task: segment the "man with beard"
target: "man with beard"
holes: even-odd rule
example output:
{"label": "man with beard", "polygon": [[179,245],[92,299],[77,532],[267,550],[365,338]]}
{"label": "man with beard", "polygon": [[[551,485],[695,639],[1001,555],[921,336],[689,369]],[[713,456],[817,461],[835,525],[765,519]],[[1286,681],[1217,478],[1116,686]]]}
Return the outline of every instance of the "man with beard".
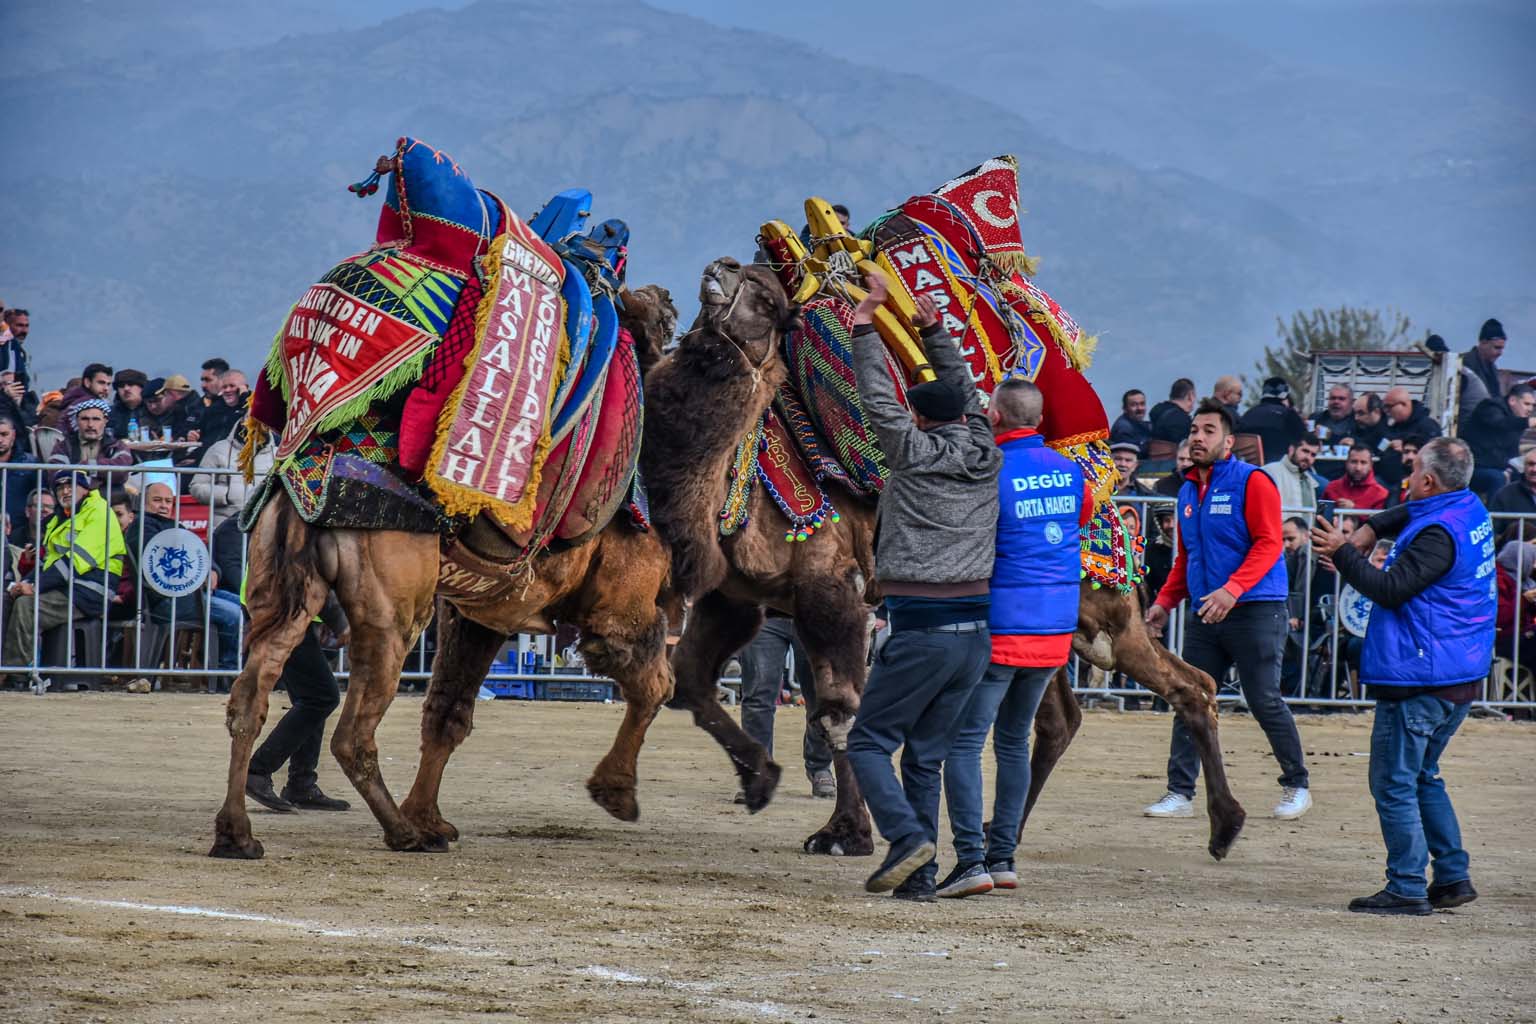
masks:
{"label": "man with beard", "polygon": [[113,380],[116,396],[109,414],[109,426],[113,436],[124,441],[140,441],[140,430],[146,431],[153,436],[158,436],[159,422],[145,405],[144,390],[150,379],[140,370],[128,368],[118,371]]}
{"label": "man with beard", "polygon": [[1522,464],[1522,474],[1520,478],[1500,489],[1489,502],[1489,511],[1495,513],[1515,513],[1536,514],[1536,448],[1525,453]]}
{"label": "man with beard", "polygon": [[1353,438],[1355,429],[1354,398],[1351,386],[1339,382],[1328,389],[1325,408],[1313,414],[1313,430],[1322,442],[1330,446],[1349,443]]}
{"label": "man with beard", "polygon": [[1283,508],[1289,509],[1314,507],[1316,503],[1316,481],[1311,472],[1320,449],[1320,439],[1315,435],[1307,434],[1290,446],[1285,456],[1265,465],[1262,470],[1277,484]]}
{"label": "man with beard", "polygon": [[205,409],[200,428],[200,437],[204,453],[214,444],[229,437],[231,433],[245,418],[250,396],[250,391],[245,373],[237,369],[231,369],[221,375],[217,400]]}
{"label": "man with beard", "polygon": [[[1209,399],[1196,410],[1190,436],[1191,468],[1178,495],[1179,541],[1173,569],[1145,618],[1152,633],[1161,636],[1171,612],[1188,596],[1194,613],[1189,616],[1182,656],[1186,662],[1219,680],[1235,665],[1248,708],[1264,731],[1281,769],[1282,798],[1272,813],[1280,819],[1297,819],[1312,806],[1308,774],[1295,722],[1280,693],[1280,672],[1287,631],[1289,590],[1282,558],[1283,540],[1279,494],[1272,480],[1257,468],[1232,457],[1234,423],[1224,406]],[[1174,722],[1166,795],[1143,811],[1149,817],[1192,817],[1194,788],[1199,769],[1198,752],[1181,722]]]}
{"label": "man with beard", "polygon": [[173,374],[163,380],[158,389],[151,389],[148,403],[151,411],[159,420],[162,431],[169,427],[173,441],[200,441],[199,425],[201,421],[203,408],[199,399],[193,392],[190,384],[183,375]]}
{"label": "man with beard", "polygon": [[[78,403],[68,410],[69,433],[59,441],[49,456],[48,462],[71,465],[95,465],[117,467],[131,466],[133,462],[132,453],[108,432],[107,419],[110,407],[103,399],[91,398]],[[110,487],[113,479],[109,476],[107,482]]]}
{"label": "man with beard", "polygon": [[1331,482],[1324,488],[1323,499],[1336,501],[1342,508],[1381,509],[1385,507],[1389,494],[1389,490],[1375,479],[1371,449],[1358,443],[1349,450],[1344,475]]}

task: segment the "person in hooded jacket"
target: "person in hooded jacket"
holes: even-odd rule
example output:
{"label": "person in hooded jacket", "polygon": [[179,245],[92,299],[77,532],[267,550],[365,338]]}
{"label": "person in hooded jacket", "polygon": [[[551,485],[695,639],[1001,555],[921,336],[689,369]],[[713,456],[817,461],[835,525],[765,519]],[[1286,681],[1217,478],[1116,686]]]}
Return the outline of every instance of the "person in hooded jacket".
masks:
{"label": "person in hooded jacket", "polygon": [[1278,460],[1308,432],[1305,422],[1289,403],[1289,385],[1283,377],[1270,377],[1263,382],[1260,402],[1251,408],[1237,420],[1236,433],[1257,435],[1262,445],[1264,460],[1269,461]]}

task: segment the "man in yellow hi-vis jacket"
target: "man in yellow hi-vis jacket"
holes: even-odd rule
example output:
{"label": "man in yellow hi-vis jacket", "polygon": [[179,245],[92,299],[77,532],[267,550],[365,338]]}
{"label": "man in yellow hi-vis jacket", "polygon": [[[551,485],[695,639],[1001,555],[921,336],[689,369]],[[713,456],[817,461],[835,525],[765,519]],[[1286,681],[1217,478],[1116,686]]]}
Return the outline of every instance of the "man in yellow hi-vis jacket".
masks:
{"label": "man in yellow hi-vis jacket", "polygon": [[73,616],[89,618],[103,616],[114,586],[123,573],[126,548],[120,525],[108,505],[78,472],[63,470],[53,476],[53,490],[58,504],[55,516],[44,526],[42,541],[42,571],[35,584],[29,579],[12,584],[9,591],[15,600],[6,627],[3,654],[5,665],[34,665],[33,635],[68,622]]}

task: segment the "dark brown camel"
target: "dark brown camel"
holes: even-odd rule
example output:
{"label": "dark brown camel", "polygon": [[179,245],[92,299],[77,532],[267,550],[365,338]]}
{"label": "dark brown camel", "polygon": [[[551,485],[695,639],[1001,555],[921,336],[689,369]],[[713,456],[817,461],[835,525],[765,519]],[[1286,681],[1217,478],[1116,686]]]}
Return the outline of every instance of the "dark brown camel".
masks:
{"label": "dark brown camel", "polygon": [[[329,590],[334,590],[351,623],[351,679],[330,748],[384,829],[386,844],[398,851],[439,851],[459,836],[437,807],[439,788],[448,756],[470,733],[477,690],[505,637],[516,632],[552,632],[556,618],[579,626],[586,663],[618,682],[628,707],[617,738],[587,783],[593,799],[619,819],[637,818],[636,763],[649,724],[673,688],[665,647],[670,561],[666,548],[654,532],[640,532],[619,517],[588,543],[537,558],[526,590],[501,599],[444,603],[439,624],[439,650],[423,711],[420,766],[409,796],[397,807],[381,775],[374,734],[395,693],[404,659],[432,616],[440,559],[437,536],[393,531],[323,530],[307,526],[281,494],[265,508],[249,538],[249,658],[232,688],[226,718],[232,741],[226,800],[217,817],[212,856],[253,859],[264,855],[245,808],[244,790],[250,754],[265,721],[270,691]],[[622,320],[643,348],[657,349],[676,319],[665,291],[628,296]],[[491,545],[499,535],[493,527],[476,524],[482,539]]]}
{"label": "dark brown camel", "polygon": [[[705,271],[700,317],[675,350],[647,377],[647,403],[653,417],[641,452],[655,523],[672,548],[674,585],[695,601],[673,659],[677,690],[671,705],[687,709],[731,756],[752,812],[767,806],[782,771],[719,705],[714,685],[727,659],[757,632],[766,606],[791,615],[814,666],[819,708],[815,726],[824,730],[833,748],[839,801],[829,822],[805,841],[806,852],[858,855],[872,852],[870,824],[843,751],[864,681],[867,609],[873,601],[874,508],[843,490],[833,494],[842,522],[826,524],[804,543],[784,543],[785,519],[760,488],[754,493],[748,525],[729,537],[721,537],[717,525],[735,445],[762,413],[787,374],[778,345],[798,314],[771,270],[719,259]],[[1095,665],[1123,670],[1170,703],[1190,728],[1205,767],[1211,822],[1210,854],[1224,858],[1242,827],[1245,814],[1229,790],[1219,750],[1213,680],[1158,646],[1146,632],[1135,597],[1084,587],[1076,648]],[[1081,716],[1063,673],[1059,674],[1037,717],[1034,776],[1025,816],[1078,728]]]}

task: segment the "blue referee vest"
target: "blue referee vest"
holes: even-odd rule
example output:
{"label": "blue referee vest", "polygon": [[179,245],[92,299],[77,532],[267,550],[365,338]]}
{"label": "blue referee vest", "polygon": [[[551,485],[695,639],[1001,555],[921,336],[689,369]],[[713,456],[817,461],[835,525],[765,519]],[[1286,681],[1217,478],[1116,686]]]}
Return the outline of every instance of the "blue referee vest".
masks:
{"label": "blue referee vest", "polygon": [[1449,531],[1456,547],[1455,564],[1442,578],[1395,610],[1378,606],[1372,611],[1361,655],[1361,681],[1369,685],[1415,687],[1453,685],[1484,678],[1488,674],[1493,654],[1497,600],[1494,539],[1490,517],[1475,495],[1465,489],[1407,503],[1411,523],[1399,536],[1386,563],[1388,570],[1401,550],[1423,529],[1436,524]]}
{"label": "blue referee vest", "polygon": [[[1249,477],[1260,470],[1250,464],[1231,457],[1213,464],[1204,500],[1200,501],[1198,484],[1186,479],[1180,490],[1178,527],[1187,552],[1186,571],[1188,589],[1193,603],[1224,585],[1245,559],[1252,544],[1245,516],[1245,497]],[[1277,549],[1275,560],[1261,580],[1238,599],[1238,603],[1287,600],[1289,591],[1282,553]]]}
{"label": "blue referee vest", "polygon": [[1000,506],[991,592],[990,628],[993,635],[1056,635],[1072,632],[1077,625],[1081,568],[1080,514],[1084,483],[1080,468],[1071,460],[1045,447],[1043,437],[1037,434],[1007,440],[1000,446],[1004,461],[998,480]]}

